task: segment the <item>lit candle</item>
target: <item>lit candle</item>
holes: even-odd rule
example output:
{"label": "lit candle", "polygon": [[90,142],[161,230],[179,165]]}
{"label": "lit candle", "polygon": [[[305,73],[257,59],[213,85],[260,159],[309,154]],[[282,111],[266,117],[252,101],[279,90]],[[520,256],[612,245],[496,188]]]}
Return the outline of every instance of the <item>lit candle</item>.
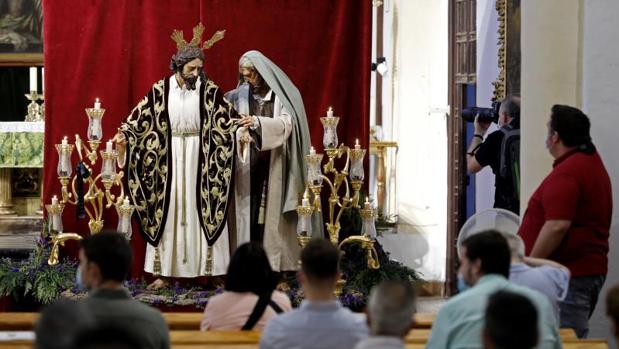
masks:
{"label": "lit candle", "polygon": [[67,136],[63,136],[65,137],[62,140],[62,146],[67,146],[68,144],[68,140]]}
{"label": "lit candle", "polygon": [[101,104],[99,100],[99,98],[96,98],[94,105],[94,109],[99,110],[101,108]]}
{"label": "lit candle", "polygon": [[316,153],[316,151],[314,147],[312,145],[310,148],[310,155],[315,155]]}
{"label": "lit candle", "polygon": [[368,198],[366,195],[364,206],[365,209],[371,209],[370,203]]}
{"label": "lit candle", "polygon": [[58,199],[56,195],[54,195],[52,199],[52,206],[58,205]]}
{"label": "lit candle", "polygon": [[128,196],[126,196],[123,202],[123,206],[125,207],[129,207],[130,206],[130,202],[129,201]]}
{"label": "lit candle", "polygon": [[44,81],[44,68],[42,68],[41,73],[42,83],[41,81],[42,85],[42,91],[43,93],[45,88]]}
{"label": "lit candle", "polygon": [[360,147],[359,141],[357,138],[355,144],[355,149],[358,150],[362,149]]}
{"label": "lit candle", "polygon": [[305,207],[310,207],[309,196],[307,189],[304,193],[302,200],[302,206]]}
{"label": "lit candle", "polygon": [[332,107],[330,106],[327,112],[327,117],[331,118],[332,117],[334,116],[333,113]]}
{"label": "lit candle", "polygon": [[113,145],[111,140],[109,140],[106,144],[106,151],[107,153],[111,153],[113,150]]}
{"label": "lit candle", "polygon": [[35,67],[30,67],[30,91],[37,91],[37,68]]}

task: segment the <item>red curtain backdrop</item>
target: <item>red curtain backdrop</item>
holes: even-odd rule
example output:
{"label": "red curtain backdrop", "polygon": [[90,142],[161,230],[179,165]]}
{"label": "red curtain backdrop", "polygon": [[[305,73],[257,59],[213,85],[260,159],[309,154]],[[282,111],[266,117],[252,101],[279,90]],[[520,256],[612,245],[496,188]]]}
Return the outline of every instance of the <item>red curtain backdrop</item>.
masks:
{"label": "red curtain backdrop", "polygon": [[[88,121],[84,109],[92,106],[97,96],[106,110],[103,120],[103,143],[114,136],[117,128],[133,107],[146,93],[153,82],[170,75],[169,61],[176,48],[170,37],[173,29],[181,29],[189,41],[194,26],[200,21],[206,26],[204,40],[217,30],[226,29],[225,39],[206,52],[205,72],[225,91],[236,87],[238,58],[246,51],[257,48],[282,68],[301,91],[307,112],[313,146],[322,150],[322,127],[319,118],[324,116],[328,107],[333,106],[336,115],[341,116],[338,134],[341,141],[352,145],[357,137],[366,149],[369,137],[369,100],[371,37],[371,0],[308,1],[288,0],[154,0],[56,0],[43,2],[45,18],[44,24],[46,124],[44,186],[43,202],[49,203],[52,196],[61,194],[56,172],[58,156],[54,146],[66,135],[72,143],[76,133],[85,140]],[[68,205],[64,212],[64,230],[87,234],[87,220],[75,221],[75,207]],[[145,244],[134,229],[134,275],[139,275],[143,265]],[[113,207],[104,216],[106,229],[115,229],[117,222]],[[75,167],[78,157],[75,151],[72,159]],[[94,171],[99,174],[100,164]]]}

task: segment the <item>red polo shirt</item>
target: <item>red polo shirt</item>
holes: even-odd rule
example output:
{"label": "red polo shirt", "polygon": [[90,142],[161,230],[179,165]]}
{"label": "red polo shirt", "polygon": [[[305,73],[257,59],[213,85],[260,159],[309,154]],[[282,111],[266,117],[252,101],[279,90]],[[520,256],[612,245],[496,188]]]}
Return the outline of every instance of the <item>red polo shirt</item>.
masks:
{"label": "red polo shirt", "polygon": [[525,243],[527,256],[529,255],[542,227],[547,220],[571,220],[571,226],[559,246],[549,257],[569,268],[573,277],[606,274],[608,261],[607,256],[609,248],[608,242],[612,211],[612,195],[610,178],[598,153],[588,154],[580,152],[570,152],[555,161],[551,172],[544,180],[532,196],[528,204],[519,232]]}

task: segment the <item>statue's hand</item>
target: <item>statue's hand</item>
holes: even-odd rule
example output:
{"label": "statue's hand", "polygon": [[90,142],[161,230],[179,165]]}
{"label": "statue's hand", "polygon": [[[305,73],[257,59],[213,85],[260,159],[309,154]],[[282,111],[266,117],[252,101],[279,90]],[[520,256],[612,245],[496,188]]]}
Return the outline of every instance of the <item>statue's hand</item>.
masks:
{"label": "statue's hand", "polygon": [[112,141],[116,143],[118,146],[122,146],[122,147],[126,146],[127,142],[127,141],[123,133],[119,131],[118,131],[116,135],[113,137]]}

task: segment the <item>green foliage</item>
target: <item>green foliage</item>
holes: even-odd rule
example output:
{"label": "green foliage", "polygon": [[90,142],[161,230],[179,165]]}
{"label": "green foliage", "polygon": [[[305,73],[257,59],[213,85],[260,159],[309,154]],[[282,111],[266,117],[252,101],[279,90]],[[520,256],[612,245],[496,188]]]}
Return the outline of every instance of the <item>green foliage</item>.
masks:
{"label": "green foliage", "polygon": [[59,298],[62,292],[74,286],[74,282],[76,270],[76,262],[64,261],[54,266],[50,266],[47,262],[51,248],[49,242],[45,237],[41,237],[37,242],[36,248],[32,251],[27,259],[23,260],[14,260],[7,258],[0,259],[0,296],[11,296],[18,301],[26,297],[31,297],[40,304],[50,304]]}

